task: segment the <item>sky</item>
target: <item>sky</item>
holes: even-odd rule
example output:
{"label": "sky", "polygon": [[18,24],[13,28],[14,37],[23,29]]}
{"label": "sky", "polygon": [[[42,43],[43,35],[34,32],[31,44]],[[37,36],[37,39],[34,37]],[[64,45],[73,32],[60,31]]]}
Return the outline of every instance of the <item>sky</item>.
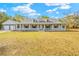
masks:
{"label": "sky", "polygon": [[30,17],[30,18],[42,16],[49,16],[51,18],[61,18],[69,14],[71,14],[79,10],[79,3],[0,3],[0,12],[4,12],[8,14],[9,16],[13,16],[17,14],[19,14],[23,16]]}

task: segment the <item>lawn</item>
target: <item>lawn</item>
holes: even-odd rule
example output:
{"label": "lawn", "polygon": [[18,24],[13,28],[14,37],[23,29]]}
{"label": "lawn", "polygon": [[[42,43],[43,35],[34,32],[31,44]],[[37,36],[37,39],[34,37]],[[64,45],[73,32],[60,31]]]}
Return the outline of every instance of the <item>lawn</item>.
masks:
{"label": "lawn", "polygon": [[0,55],[14,55],[18,56],[16,55],[23,56],[63,56],[61,55],[66,56],[71,56],[75,55],[73,56],[78,55],[79,57],[79,32],[7,32],[3,33],[0,33]]}

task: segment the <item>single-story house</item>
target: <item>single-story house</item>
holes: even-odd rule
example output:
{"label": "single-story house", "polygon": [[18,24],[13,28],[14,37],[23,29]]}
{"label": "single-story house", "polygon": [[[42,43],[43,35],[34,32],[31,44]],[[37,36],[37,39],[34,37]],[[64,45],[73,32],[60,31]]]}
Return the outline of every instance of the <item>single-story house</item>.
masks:
{"label": "single-story house", "polygon": [[26,20],[19,22],[12,20],[8,20],[1,24],[3,24],[3,30],[9,30],[22,31],[62,31],[66,30],[66,25],[58,21],[44,20],[38,20],[32,19],[34,20]]}

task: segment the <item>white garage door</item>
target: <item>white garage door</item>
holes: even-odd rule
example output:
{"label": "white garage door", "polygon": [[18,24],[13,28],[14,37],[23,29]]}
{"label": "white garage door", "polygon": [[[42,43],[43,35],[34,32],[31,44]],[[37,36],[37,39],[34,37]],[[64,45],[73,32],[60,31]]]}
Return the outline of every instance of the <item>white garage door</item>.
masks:
{"label": "white garage door", "polygon": [[4,28],[4,30],[9,30],[9,26],[7,25],[5,25]]}
{"label": "white garage door", "polygon": [[4,30],[14,30],[15,28],[15,26],[11,25],[12,26],[6,25],[2,28],[4,28]]}

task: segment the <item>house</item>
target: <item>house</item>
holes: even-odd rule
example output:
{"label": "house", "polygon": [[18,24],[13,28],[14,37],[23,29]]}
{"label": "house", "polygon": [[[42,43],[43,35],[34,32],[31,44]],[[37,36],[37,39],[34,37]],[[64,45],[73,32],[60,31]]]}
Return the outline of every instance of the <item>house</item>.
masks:
{"label": "house", "polygon": [[9,30],[22,31],[62,31],[66,30],[66,25],[58,21],[50,19],[46,20],[38,19],[29,19],[19,22],[11,20],[8,20],[3,23],[3,30]]}

